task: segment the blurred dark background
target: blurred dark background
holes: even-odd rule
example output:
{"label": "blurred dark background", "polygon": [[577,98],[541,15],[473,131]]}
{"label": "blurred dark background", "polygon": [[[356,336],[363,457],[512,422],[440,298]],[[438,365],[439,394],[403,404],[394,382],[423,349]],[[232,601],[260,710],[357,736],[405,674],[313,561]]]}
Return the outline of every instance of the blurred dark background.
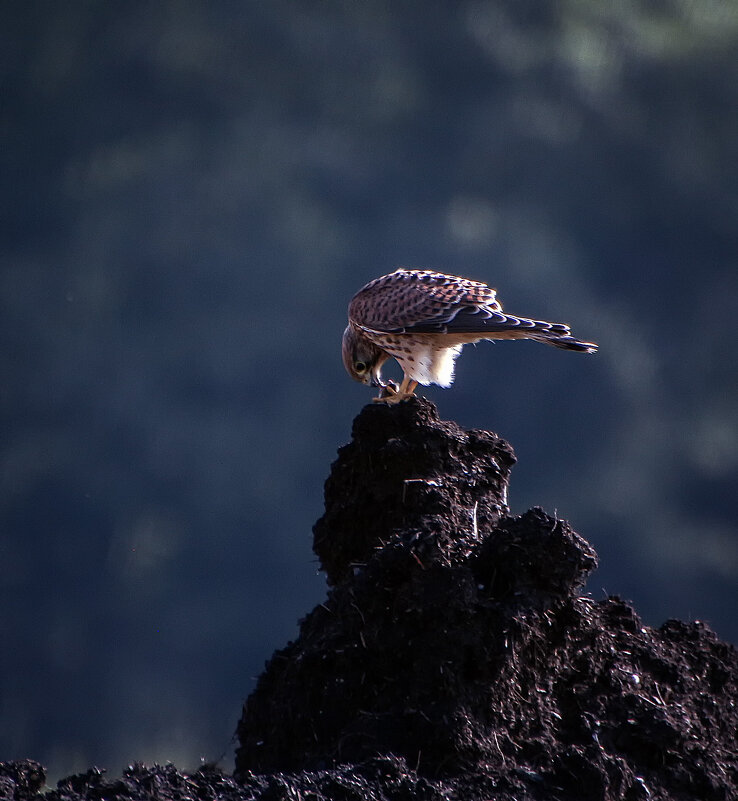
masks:
{"label": "blurred dark background", "polygon": [[464,351],[452,390],[428,389],[444,417],[498,432],[516,448],[510,504],[517,514],[536,503],[568,520],[601,554],[590,592],[622,594],[654,626],[671,617],[707,620],[722,638],[738,641],[738,536],[734,503],[738,484],[738,7],[733,3],[680,0],[616,3],[490,1],[454,2],[53,2],[24,1],[0,4],[2,236],[1,270],[0,759],[36,757],[58,777],[97,763],[116,771],[132,760],[171,760],[189,769],[226,751],[243,703],[270,653],[296,634],[297,621],[326,594],[311,549],[311,526],[322,511],[322,486],[337,447],[349,440],[351,420],[371,394],[344,374],[339,348],[348,299],[363,283],[400,265],[440,269],[488,281],[513,313],[569,322],[578,336],[600,342],[600,354],[589,358],[528,343],[485,344]]}

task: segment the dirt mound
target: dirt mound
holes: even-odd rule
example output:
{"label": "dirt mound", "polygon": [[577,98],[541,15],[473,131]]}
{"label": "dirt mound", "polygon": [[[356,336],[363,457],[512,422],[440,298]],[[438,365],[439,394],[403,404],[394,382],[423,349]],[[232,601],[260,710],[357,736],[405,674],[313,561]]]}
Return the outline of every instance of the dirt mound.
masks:
{"label": "dirt mound", "polygon": [[[281,799],[407,801],[413,799],[601,801],[651,799],[725,801],[738,797],[738,654],[703,625],[669,621],[656,630],[644,626],[630,605],[616,598],[596,602],[579,592],[598,560],[592,547],[565,523],[537,508],[512,518],[506,504],[508,476],[515,460],[510,446],[489,431],[468,431],[439,419],[434,405],[417,398],[394,406],[368,405],[354,421],[353,442],[341,449],[325,487],[326,511],[314,528],[314,548],[332,586],[327,598],[302,621],[299,638],[274,654],[242,712],[234,778],[209,767],[187,776],[170,767],[133,765],[118,779],[108,780],[98,768],[63,780],[45,799],[226,799],[274,801]],[[42,766],[30,761],[0,764],[0,799],[36,798],[44,779]]]}
{"label": "dirt mound", "polygon": [[396,406],[367,406],[355,420],[352,443],[341,449],[326,485],[326,512],[314,528],[316,551],[333,587],[326,600],[303,620],[299,639],[275,654],[246,705],[238,730],[237,774],[326,770],[336,764],[357,764],[387,753],[401,757],[418,775],[454,788],[466,798],[499,796],[574,799],[665,798],[728,799],[737,788],[738,662],[735,651],[702,625],[670,621],[656,631],[644,626],[629,606],[615,597],[598,603],[577,593],[598,562],[594,549],[564,522],[536,508],[519,517],[507,517],[506,488],[514,457],[509,446],[489,431],[467,431],[439,419],[434,405],[419,398]]}

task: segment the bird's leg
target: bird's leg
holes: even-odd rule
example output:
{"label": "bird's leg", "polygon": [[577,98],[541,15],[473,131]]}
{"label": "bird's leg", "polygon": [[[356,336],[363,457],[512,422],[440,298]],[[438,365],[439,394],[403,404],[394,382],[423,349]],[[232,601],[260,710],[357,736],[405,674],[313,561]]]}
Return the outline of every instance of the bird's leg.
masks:
{"label": "bird's leg", "polygon": [[[382,393],[381,397],[373,398],[374,402],[397,403],[413,395],[414,391],[418,384],[418,382],[411,379],[405,374],[403,380],[399,388],[393,391],[393,394],[386,394]],[[389,385],[383,389],[389,389]]]}

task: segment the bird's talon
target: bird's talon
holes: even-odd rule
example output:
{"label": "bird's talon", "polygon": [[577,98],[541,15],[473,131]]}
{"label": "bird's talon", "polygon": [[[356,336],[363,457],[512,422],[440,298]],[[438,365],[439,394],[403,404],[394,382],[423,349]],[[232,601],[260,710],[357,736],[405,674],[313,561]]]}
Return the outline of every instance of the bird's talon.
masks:
{"label": "bird's talon", "polygon": [[407,398],[412,396],[409,394],[404,394],[396,393],[392,395],[384,395],[373,398],[371,402],[377,403],[396,404]]}
{"label": "bird's talon", "polygon": [[372,400],[375,402],[387,402],[390,398],[394,398],[397,394],[399,390],[397,383],[390,379],[388,382],[380,385],[380,392],[378,396]]}

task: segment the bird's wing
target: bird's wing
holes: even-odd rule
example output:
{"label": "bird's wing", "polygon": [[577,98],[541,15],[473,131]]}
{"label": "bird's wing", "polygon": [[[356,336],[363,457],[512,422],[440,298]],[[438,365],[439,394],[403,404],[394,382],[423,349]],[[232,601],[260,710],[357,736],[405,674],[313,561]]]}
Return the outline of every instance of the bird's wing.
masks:
{"label": "bird's wing", "polygon": [[[459,337],[459,341],[477,341],[481,339],[532,339],[564,349],[589,353],[596,352],[598,346],[594,343],[581,341],[573,337],[569,325],[519,317],[482,306],[461,305],[454,311],[453,315],[430,320],[403,328],[402,333],[421,334],[446,334]],[[465,338],[470,336],[474,339]]]}
{"label": "bird's wing", "polygon": [[498,309],[483,305],[467,305],[462,303],[444,314],[404,327],[404,333],[474,334],[487,335],[508,332],[532,333],[541,332],[564,336],[570,333],[569,327],[564,324],[529,319],[505,313]]}
{"label": "bird's wing", "polygon": [[349,306],[349,319],[363,329],[371,331],[399,333],[412,331],[421,332],[443,332],[443,326],[453,325],[453,321],[465,308],[471,311],[484,309],[491,315],[503,317],[495,291],[483,283],[430,271],[400,269],[393,273],[374,280],[361,289],[354,297]]}

